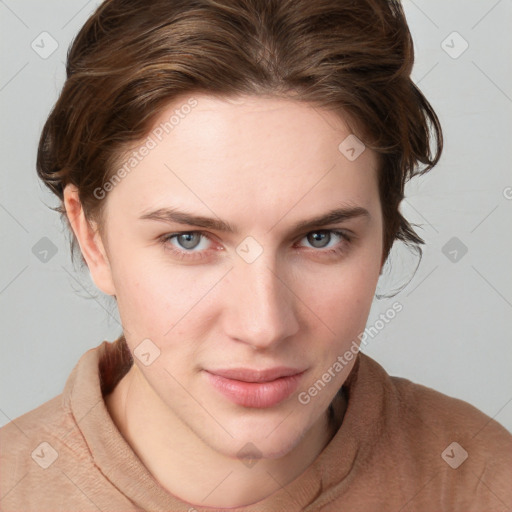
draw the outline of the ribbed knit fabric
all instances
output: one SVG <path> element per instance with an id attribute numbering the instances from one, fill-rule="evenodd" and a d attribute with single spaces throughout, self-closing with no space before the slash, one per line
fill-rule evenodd
<path id="1" fill-rule="evenodd" d="M 389 376 L 379 363 L 359 352 L 358 360 L 344 386 L 347 392 L 348 404 L 341 427 L 309 468 L 292 482 L 265 499 L 249 506 L 229 510 L 233 512 L 284 512 L 303 511 L 361 512 L 512 511 L 512 435 L 498 423 L 469 404 L 401 378 Z M 62 394 L 12 421 L 0 429 L 1 454 L 0 475 L 0 511 L 102 511 L 106 512 L 155 511 L 211 512 L 217 509 L 187 503 L 170 494 L 156 481 L 124 439 L 110 417 L 101 392 L 100 377 L 101 359 L 114 349 L 116 342 L 105 342 L 84 354 L 69 376 Z"/>

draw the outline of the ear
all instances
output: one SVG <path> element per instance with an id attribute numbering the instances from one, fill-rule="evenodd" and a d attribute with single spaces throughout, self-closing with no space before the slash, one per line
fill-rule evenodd
<path id="1" fill-rule="evenodd" d="M 97 287 L 104 293 L 108 295 L 116 295 L 115 287 L 113 282 L 111 269 L 105 248 L 96 224 L 86 218 L 79 198 L 78 189 L 73 184 L 67 184 L 64 190 L 64 204 L 69 222 L 78 241 L 80 249 L 89 269 L 93 281 Z"/>

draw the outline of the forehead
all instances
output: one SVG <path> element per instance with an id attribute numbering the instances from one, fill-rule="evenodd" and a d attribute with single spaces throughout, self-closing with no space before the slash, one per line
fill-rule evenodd
<path id="1" fill-rule="evenodd" d="M 364 150 L 357 159 L 350 160 L 339 146 L 352 135 L 349 126 L 339 114 L 291 99 L 249 96 L 226 98 L 203 95 L 181 96 L 163 109 L 143 142 L 122 157 L 118 167 L 124 166 L 128 172 L 110 194 L 109 202 L 129 198 L 134 210 L 141 211 L 150 207 L 187 206 L 192 202 L 205 214 L 210 213 L 207 207 L 234 212 L 241 207 L 250 210 L 274 208 L 277 215 L 281 209 L 288 209 L 303 196 L 301 207 L 307 207 L 308 202 L 335 200 L 368 204 L 375 199 L 376 183 L 376 156 L 371 150 Z"/>
<path id="2" fill-rule="evenodd" d="M 312 153 L 320 146 L 336 145 L 340 135 L 351 133 L 344 119 L 335 112 L 317 108 L 310 104 L 287 98 L 252 96 L 244 96 L 229 98 L 201 95 L 196 95 L 193 99 L 193 107 L 187 108 L 192 102 L 190 97 L 182 97 L 167 107 L 155 121 L 152 132 L 164 130 L 163 138 L 171 133 L 183 140 L 197 145 L 199 150 L 202 142 L 211 151 L 213 144 L 221 153 L 230 149 L 233 154 L 237 154 L 237 149 L 264 156 L 263 150 L 271 151 L 281 144 L 308 143 L 302 149 L 304 154 Z M 274 152 L 273 158 L 280 156 Z"/>

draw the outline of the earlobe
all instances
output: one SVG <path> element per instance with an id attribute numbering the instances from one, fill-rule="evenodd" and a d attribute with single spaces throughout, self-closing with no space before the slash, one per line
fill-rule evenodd
<path id="1" fill-rule="evenodd" d="M 108 295 L 115 295 L 116 291 L 113 282 L 111 269 L 105 247 L 95 223 L 87 219 L 85 215 L 79 198 L 78 189 L 73 184 L 68 184 L 64 190 L 64 204 L 69 222 L 71 226 L 79 244 L 81 252 L 88 266 L 93 281 L 98 288 L 104 293 Z"/>

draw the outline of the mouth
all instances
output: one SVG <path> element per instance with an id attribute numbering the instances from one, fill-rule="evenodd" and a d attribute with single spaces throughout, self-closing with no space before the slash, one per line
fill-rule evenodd
<path id="1" fill-rule="evenodd" d="M 205 370 L 205 374 L 213 388 L 233 403 L 244 407 L 255 408 L 266 408 L 274 406 L 280 403 L 290 396 L 297 388 L 300 380 L 305 370 L 283 367 L 278 367 L 261 370 L 242 368 L 211 370 Z"/>

